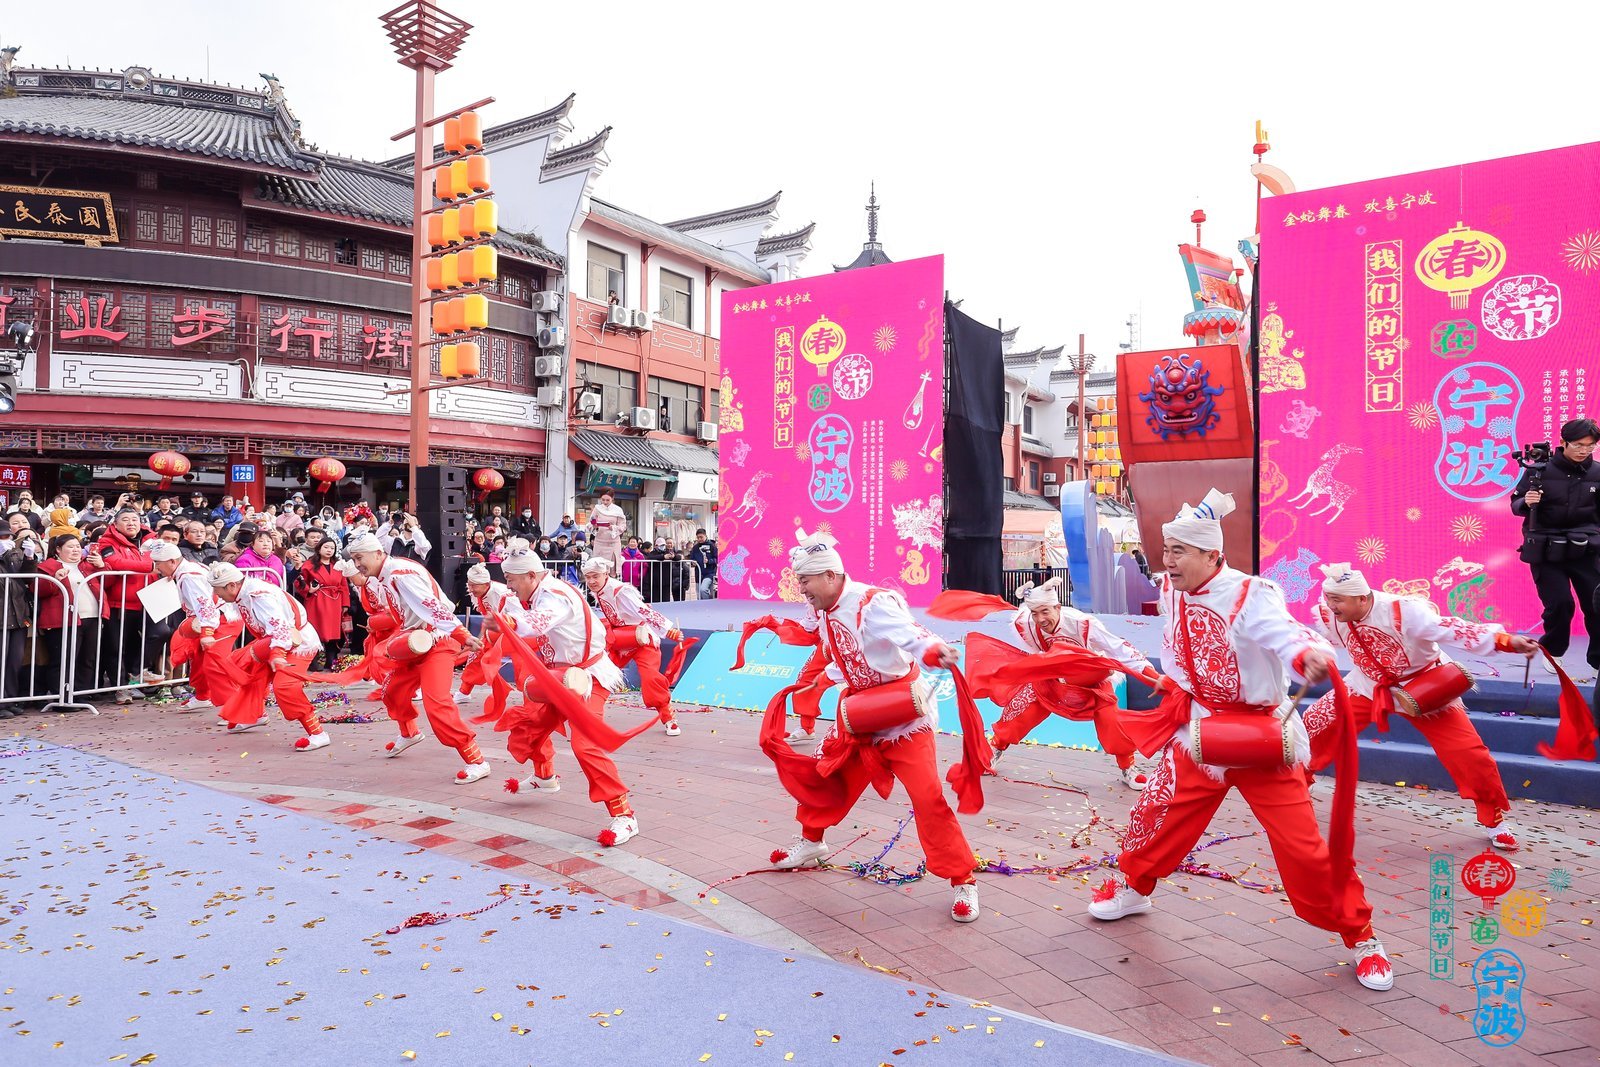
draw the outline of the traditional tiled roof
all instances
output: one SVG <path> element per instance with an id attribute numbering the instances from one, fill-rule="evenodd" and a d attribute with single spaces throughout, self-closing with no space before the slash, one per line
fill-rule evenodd
<path id="1" fill-rule="evenodd" d="M 1091 371 L 1086 380 L 1086 386 L 1107 386 L 1114 385 L 1116 381 L 1116 375 L 1114 371 L 1098 372 Z M 1050 381 L 1054 382 L 1067 381 L 1076 381 L 1078 374 L 1067 368 L 1061 368 L 1050 371 Z"/>
<path id="2" fill-rule="evenodd" d="M 770 280 L 769 271 L 743 256 L 721 248 L 687 234 L 672 229 L 595 197 L 591 197 L 589 217 L 630 231 L 647 239 L 675 247 L 714 264 L 722 265 L 754 281 L 765 282 Z"/>
<path id="3" fill-rule="evenodd" d="M 806 249 L 817 225 L 813 222 L 798 230 L 788 233 L 759 238 L 756 248 L 757 259 L 766 257 Z"/>
<path id="4" fill-rule="evenodd" d="M 663 440 L 651 440 L 648 444 L 659 453 L 672 469 L 682 472 L 709 473 L 719 473 L 719 456 L 715 450 L 699 445 Z"/>
<path id="5" fill-rule="evenodd" d="M 602 153 L 613 127 L 607 126 L 588 139 L 569 146 L 565 146 L 548 154 L 541 168 L 542 173 L 577 164 L 590 162 Z"/>
<path id="6" fill-rule="evenodd" d="M 1039 440 L 1030 440 L 1025 434 L 1021 439 L 1020 447 L 1022 451 L 1037 455 L 1053 458 L 1055 453 L 1051 445 Z"/>
<path id="7" fill-rule="evenodd" d="M 1035 496 L 1011 490 L 1003 490 L 1003 506 L 1008 509 L 1034 510 L 1049 511 L 1053 512 L 1060 509 L 1048 500 L 1040 496 Z"/>
<path id="8" fill-rule="evenodd" d="M 527 134 L 538 132 L 557 125 L 564 121 L 574 105 L 576 95 L 574 91 L 562 102 L 547 110 L 483 130 L 484 143 L 486 147 Z M 382 166 L 409 171 L 413 160 L 413 154 L 409 152 L 383 162 Z M 442 144 L 435 147 L 434 160 L 443 159 L 446 153 Z"/>
<path id="9" fill-rule="evenodd" d="M 864 247 L 861 253 L 850 264 L 834 267 L 837 272 L 888 264 L 893 262 L 879 246 L 869 245 Z"/>
<path id="10" fill-rule="evenodd" d="M 668 228 L 681 231 L 691 231 L 760 218 L 774 214 L 782 194 L 781 189 L 766 200 L 742 206 L 671 222 L 665 223 Z"/>
<path id="11" fill-rule="evenodd" d="M 1005 353 L 1004 363 L 1011 367 L 1030 365 L 1037 363 L 1045 350 L 1041 347 L 1026 351 Z"/>
<path id="12" fill-rule="evenodd" d="M 1021 327 L 1014 327 L 1010 329 L 1002 331 L 1001 338 L 1004 351 L 1009 351 Z"/>
<path id="13" fill-rule="evenodd" d="M 639 436 L 588 429 L 581 429 L 572 434 L 571 444 L 592 461 L 603 464 L 617 464 L 666 471 L 676 470 L 651 443 Z"/>
<path id="14" fill-rule="evenodd" d="M 64 84 L 55 72 L 13 72 L 16 95 L 0 99 L 0 132 L 48 136 L 162 149 L 183 154 L 308 173 L 318 168 L 316 155 L 295 144 L 293 128 L 281 120 L 262 94 L 216 87 L 214 100 L 197 100 L 192 86 L 188 95 L 172 98 L 122 90 L 94 91 L 94 75 L 87 72 Z M 88 80 L 88 88 L 80 86 L 79 80 Z"/>

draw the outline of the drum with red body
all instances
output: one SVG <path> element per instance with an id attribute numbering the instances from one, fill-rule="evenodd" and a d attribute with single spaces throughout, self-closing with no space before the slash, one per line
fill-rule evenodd
<path id="1" fill-rule="evenodd" d="M 428 654 L 434 647 L 435 639 L 432 634 L 424 630 L 410 630 L 398 634 L 388 640 L 384 646 L 384 655 L 397 662 L 406 662 L 420 658 Z"/>
<path id="2" fill-rule="evenodd" d="M 917 685 L 916 675 L 847 694 L 840 699 L 837 718 L 841 731 L 857 736 L 874 734 L 910 723 L 923 715 L 925 707 L 924 691 Z"/>
<path id="3" fill-rule="evenodd" d="M 1208 717 L 1192 720 L 1190 726 L 1189 753 L 1197 763 L 1230 768 L 1268 768 L 1294 765 L 1296 761 L 1294 737 L 1289 720 L 1278 718 L 1275 714 L 1214 713 Z"/>
<path id="4" fill-rule="evenodd" d="M 1428 715 L 1443 709 L 1474 688 L 1474 679 L 1455 662 L 1444 662 L 1427 669 L 1396 686 L 1390 688 L 1396 710 L 1410 716 Z"/>

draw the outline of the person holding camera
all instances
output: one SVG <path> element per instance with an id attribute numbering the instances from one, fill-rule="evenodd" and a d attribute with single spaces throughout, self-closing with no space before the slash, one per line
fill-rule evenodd
<path id="1" fill-rule="evenodd" d="M 385 552 L 396 558 L 425 562 L 433 545 L 421 529 L 415 516 L 402 512 L 395 512 L 389 520 L 377 528 L 376 535 Z"/>
<path id="2" fill-rule="evenodd" d="M 1575 595 L 1590 637 L 1587 658 L 1590 665 L 1600 671 L 1600 611 L 1596 610 L 1595 595 L 1600 583 L 1600 467 L 1593 458 L 1600 432 L 1595 420 L 1580 417 L 1561 426 L 1561 447 L 1552 454 L 1546 446 L 1530 446 L 1523 458 L 1524 473 L 1512 493 L 1511 512 L 1523 518 L 1524 541 L 1518 556 L 1529 565 L 1543 610 L 1543 632 L 1540 642 L 1552 657 L 1560 658 L 1569 648 Z"/>

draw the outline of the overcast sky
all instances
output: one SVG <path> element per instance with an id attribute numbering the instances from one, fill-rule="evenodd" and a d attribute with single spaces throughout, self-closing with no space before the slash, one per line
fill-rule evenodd
<path id="1" fill-rule="evenodd" d="M 487 125 L 538 112 L 576 90 L 575 138 L 613 125 L 599 196 L 662 221 L 759 200 L 782 188 L 781 228 L 818 222 L 808 274 L 851 260 L 864 240 L 866 190 L 875 178 L 882 207 L 881 240 L 896 260 L 943 252 L 949 289 L 975 317 L 1021 327 L 1019 346 L 1074 344 L 1080 331 L 1105 363 L 1127 337 L 1127 314 L 1143 309 L 1142 348 L 1178 344 L 1188 297 L 1175 246 L 1193 237 L 1190 212 L 1207 210 L 1206 245 L 1227 253 L 1254 227 L 1253 120 L 1266 121 L 1276 163 L 1306 189 L 1594 140 L 1595 54 L 1600 6 L 1590 2 L 1320 4 L 1297 2 L 1058 4 L 614 2 L 556 3 L 450 0 L 441 5 L 476 25 L 455 69 L 440 77 L 441 107 L 495 95 Z M 78 0 L 56 18 L 37 12 L 0 23 L 0 45 L 22 44 L 21 65 L 132 66 L 260 88 L 259 72 L 277 73 L 310 141 L 341 154 L 382 160 L 398 153 L 388 136 L 410 125 L 410 73 L 398 66 L 376 19 L 398 0 L 279 0 L 265 5 L 182 0 L 131 8 L 125 0 Z"/>

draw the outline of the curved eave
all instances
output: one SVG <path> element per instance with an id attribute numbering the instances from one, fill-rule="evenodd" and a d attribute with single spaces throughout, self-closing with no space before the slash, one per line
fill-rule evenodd
<path id="1" fill-rule="evenodd" d="M 210 164 L 223 169 L 240 171 L 256 177 L 265 174 L 301 180 L 315 179 L 318 170 L 314 164 L 303 169 L 293 169 L 219 153 L 174 148 L 137 140 L 124 140 L 108 137 L 92 137 L 62 133 L 42 133 L 35 131 L 15 131 L 0 122 L 0 139 L 9 145 L 28 144 L 60 149 L 64 142 L 71 148 L 94 152 L 124 154 L 170 161 L 175 157 L 186 161 Z"/>

